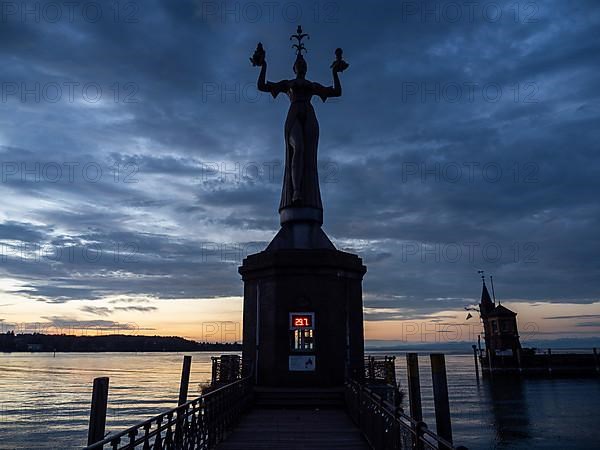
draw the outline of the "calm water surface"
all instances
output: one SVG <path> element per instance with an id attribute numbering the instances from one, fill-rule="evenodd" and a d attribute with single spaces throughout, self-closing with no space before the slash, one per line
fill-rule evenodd
<path id="1" fill-rule="evenodd" d="M 127 353 L 51 354 L 21 354 L 0 354 L 0 449 L 60 449 L 81 448 L 86 441 L 92 381 L 97 376 L 110 376 L 109 407 L 107 421 L 107 431 L 119 430 L 176 405 L 183 354 L 171 353 Z M 505 382 L 482 380 L 478 383 L 474 372 L 472 355 L 447 355 L 447 365 L 454 440 L 470 449 L 593 449 L 600 440 L 600 381 L 596 379 L 558 379 L 512 380 Z M 199 385 L 210 380 L 210 357 L 216 354 L 200 352 L 193 355 L 189 397 L 199 395 Z M 420 366 L 424 416 L 431 429 L 435 429 L 429 360 L 428 356 L 420 356 Z M 398 378 L 402 386 L 406 386 L 406 370 L 404 354 L 397 353 Z"/>
<path id="2" fill-rule="evenodd" d="M 446 355 L 448 385 L 454 440 L 456 444 L 464 445 L 471 450 L 478 449 L 587 449 L 600 448 L 600 378 L 564 379 L 522 379 L 516 378 L 491 381 L 487 378 L 477 381 L 472 355 Z M 420 374 L 425 422 L 435 431 L 430 362 L 429 356 L 419 356 Z M 404 354 L 397 354 L 397 365 L 398 379 L 406 386 L 406 360 Z"/>

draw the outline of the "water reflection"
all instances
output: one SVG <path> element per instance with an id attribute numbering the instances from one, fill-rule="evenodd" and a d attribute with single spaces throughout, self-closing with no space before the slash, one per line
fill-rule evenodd
<path id="1" fill-rule="evenodd" d="M 471 450 L 508 449 L 514 450 L 551 449 L 588 449 L 594 447 L 589 443 L 600 441 L 600 429 L 597 417 L 597 406 L 600 402 L 600 383 L 597 378 L 565 379 L 538 378 L 532 379 L 513 377 L 476 378 L 472 355 L 447 355 L 446 360 L 453 435 L 456 444 L 465 445 Z M 431 428 L 435 430 L 430 364 L 428 355 L 419 355 L 419 360 L 424 418 Z M 404 352 L 397 352 L 397 375 L 402 387 L 406 388 L 406 361 Z"/>
<path id="2" fill-rule="evenodd" d="M 484 377 L 483 384 L 487 394 L 490 398 L 489 404 L 493 415 L 493 423 L 496 433 L 496 440 L 498 444 L 510 448 L 517 442 L 521 445 L 525 445 L 527 440 L 531 439 L 529 409 L 522 378 L 517 375 L 502 375 L 504 376 Z"/>
<path id="3" fill-rule="evenodd" d="M 118 353 L 57 354 L 55 359 L 51 354 L 0 354 L 0 449 L 62 449 L 81 448 L 86 441 L 91 396 L 92 382 L 95 377 L 106 376 L 110 378 L 109 398 L 107 416 L 107 431 L 119 430 L 158 413 L 176 406 L 183 354 L 171 353 Z M 210 379 L 210 358 L 213 353 L 192 353 L 193 359 L 189 393 L 190 398 L 199 395 L 199 385 Z"/>
<path id="4" fill-rule="evenodd" d="M 93 377 L 110 376 L 109 407 L 107 422 L 107 431 L 119 430 L 176 405 L 183 354 L 150 353 L 96 354 L 57 354 L 56 358 L 45 354 L 0 354 L 0 449 L 62 449 L 81 448 L 86 438 Z M 594 446 L 589 444 L 600 441 L 597 406 L 600 402 L 600 384 L 597 379 L 556 379 L 482 378 L 479 382 L 475 376 L 472 355 L 447 355 L 446 361 L 454 440 L 458 444 L 465 445 L 471 450 L 508 449 L 515 450 L 548 449 L 586 449 Z M 422 354 L 419 358 L 424 420 L 435 430 L 429 356 Z M 189 397 L 199 394 L 199 385 L 210 379 L 212 353 L 193 353 L 192 370 Z M 397 353 L 397 372 L 401 387 L 406 388 L 406 361 L 404 353 Z"/>

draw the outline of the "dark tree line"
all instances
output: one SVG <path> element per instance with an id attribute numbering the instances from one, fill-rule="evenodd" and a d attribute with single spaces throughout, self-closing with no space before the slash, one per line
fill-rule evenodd
<path id="1" fill-rule="evenodd" d="M 148 336 L 139 335 L 111 335 L 89 336 L 34 334 L 16 334 L 12 331 L 0 335 L 0 352 L 26 352 L 31 351 L 44 352 L 171 352 L 210 351 L 241 351 L 241 344 L 235 343 L 218 343 L 198 342 L 178 337 Z"/>

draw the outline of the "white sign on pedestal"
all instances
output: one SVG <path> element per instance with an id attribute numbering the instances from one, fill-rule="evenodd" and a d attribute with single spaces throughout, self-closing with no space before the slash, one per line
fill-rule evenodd
<path id="1" fill-rule="evenodd" d="M 289 371 L 315 371 L 315 355 L 295 355 L 293 356 L 289 356 Z"/>

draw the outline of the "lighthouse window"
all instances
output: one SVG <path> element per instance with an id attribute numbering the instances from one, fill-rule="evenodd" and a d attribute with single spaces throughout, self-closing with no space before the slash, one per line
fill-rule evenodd
<path id="1" fill-rule="evenodd" d="M 314 351 L 315 343 L 314 344 L 315 322 L 315 312 L 290 312 L 289 315 L 290 343 L 291 352 L 309 352 Z"/>
<path id="2" fill-rule="evenodd" d="M 314 348 L 314 337 L 312 329 L 295 329 L 293 335 L 292 351 L 312 351 Z"/>

